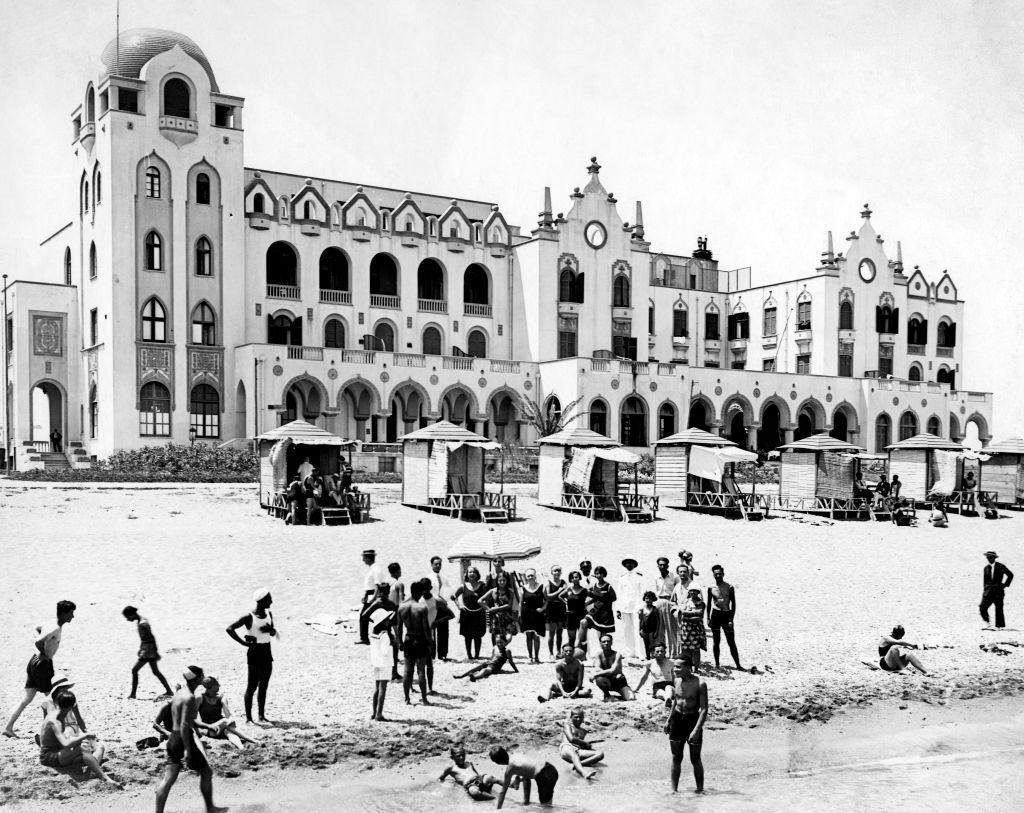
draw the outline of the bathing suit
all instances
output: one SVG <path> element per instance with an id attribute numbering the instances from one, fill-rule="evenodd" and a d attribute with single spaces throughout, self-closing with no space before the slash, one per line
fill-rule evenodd
<path id="1" fill-rule="evenodd" d="M 699 712 L 690 712 L 682 713 L 673 711 L 669 719 L 669 736 L 672 753 L 674 757 L 681 759 L 683 755 L 683 749 L 696 726 L 699 716 Z M 699 749 L 702 744 L 702 729 L 691 747 L 691 753 L 694 748 Z"/>
<path id="2" fill-rule="evenodd" d="M 40 746 L 39 759 L 41 764 L 47 767 L 56 768 L 61 767 L 59 756 L 63 747 L 57 737 L 52 724 L 45 726 L 40 737 Z"/>
<path id="3" fill-rule="evenodd" d="M 539 803 L 548 804 L 552 801 L 554 788 L 558 780 L 559 776 L 557 769 L 549 763 L 545 763 L 542 769 L 535 775 L 534 780 L 537 786 L 538 796 Z"/>
<path id="4" fill-rule="evenodd" d="M 219 698 L 213 704 L 201 702 L 198 707 L 198 714 L 203 723 L 211 724 L 215 723 L 224 718 L 223 707 L 223 700 Z"/>
<path id="5" fill-rule="evenodd" d="M 140 618 L 138 625 L 138 632 L 140 639 L 140 648 L 138 652 L 138 659 L 148 661 L 155 661 L 160 659 L 158 652 L 157 645 L 149 623 L 147 620 Z"/>
<path id="6" fill-rule="evenodd" d="M 886 661 L 886 657 L 889 651 L 896 644 L 886 644 L 878 647 L 878 651 L 880 656 L 879 663 L 879 668 L 884 671 L 894 672 L 899 670 L 891 668 Z"/>
<path id="7" fill-rule="evenodd" d="M 26 667 L 27 679 L 25 689 L 34 689 L 44 694 L 48 694 L 51 690 L 52 680 L 54 676 L 54 668 L 52 660 L 41 654 L 37 653 L 31 658 Z"/>
<path id="8" fill-rule="evenodd" d="M 191 756 L 185 761 L 185 743 L 181 731 L 172 731 L 166 747 L 168 764 L 176 765 L 180 767 L 184 765 L 195 772 L 201 772 L 209 766 L 204 754 L 192 740 Z M 192 737 L 191 730 L 186 736 Z"/>

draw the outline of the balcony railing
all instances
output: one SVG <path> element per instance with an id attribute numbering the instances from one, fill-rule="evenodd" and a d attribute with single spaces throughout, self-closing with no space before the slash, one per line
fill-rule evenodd
<path id="1" fill-rule="evenodd" d="M 295 285 L 281 285 L 267 284 L 267 297 L 276 298 L 298 300 L 300 299 L 300 287 Z"/>
<path id="2" fill-rule="evenodd" d="M 491 372 L 506 373 L 511 373 L 516 374 L 520 373 L 521 366 L 519 361 L 503 360 L 496 360 L 492 359 L 490 362 L 490 368 Z"/>
<path id="3" fill-rule="evenodd" d="M 472 371 L 474 368 L 476 360 L 475 357 L 465 357 L 443 356 L 443 369 L 455 370 Z"/>
<path id="4" fill-rule="evenodd" d="M 418 310 L 421 312 L 444 314 L 442 313 L 447 313 L 447 302 L 444 300 L 418 298 Z"/>
<path id="5" fill-rule="evenodd" d="M 197 133 L 198 129 L 197 119 L 181 117 L 171 116 L 160 116 L 158 122 L 159 128 L 163 130 L 173 130 L 186 132 Z"/>
<path id="6" fill-rule="evenodd" d="M 936 355 L 940 357 L 954 357 L 955 347 L 950 347 L 938 346 L 936 349 Z"/>
<path id="7" fill-rule="evenodd" d="M 925 355 L 925 345 L 921 344 L 908 344 L 907 349 L 908 355 Z"/>
<path id="8" fill-rule="evenodd" d="M 375 361 L 375 353 L 371 351 L 352 349 L 342 349 L 341 356 L 342 363 L 373 364 Z"/>
<path id="9" fill-rule="evenodd" d="M 971 402 L 987 402 L 988 398 L 987 399 L 988 393 L 982 392 L 967 392 L 967 400 Z"/>
<path id="10" fill-rule="evenodd" d="M 324 356 L 324 349 L 320 347 L 288 346 L 287 351 L 287 355 L 289 359 L 297 360 L 318 361 L 322 361 Z"/>
<path id="11" fill-rule="evenodd" d="M 595 372 L 609 372 L 609 359 L 591 359 L 591 370 Z"/>
<path id="12" fill-rule="evenodd" d="M 670 363 L 658 363 L 657 371 L 658 375 L 666 375 L 671 376 L 675 374 L 675 365 Z"/>
<path id="13" fill-rule="evenodd" d="M 628 360 L 619 360 L 619 372 L 632 375 L 649 375 L 649 364 L 646 362 L 636 362 Z"/>
<path id="14" fill-rule="evenodd" d="M 425 358 L 423 354 L 400 353 L 394 353 L 393 358 L 393 364 L 396 366 L 420 368 L 425 367 Z"/>
<path id="15" fill-rule="evenodd" d="M 371 307 L 386 308 L 392 308 L 397 309 L 401 307 L 400 302 L 400 296 L 396 295 L 370 294 L 370 303 Z"/>
<path id="16" fill-rule="evenodd" d="M 899 391 L 908 392 L 921 392 L 921 382 L 900 381 L 898 387 Z"/>
<path id="17" fill-rule="evenodd" d="M 467 316 L 471 316 L 492 317 L 492 306 L 488 304 L 467 303 L 464 306 L 464 314 Z"/>
<path id="18" fill-rule="evenodd" d="M 320 288 L 319 299 L 320 303 L 333 304 L 352 304 L 352 296 L 351 291 L 347 291 L 331 289 L 324 289 Z"/>

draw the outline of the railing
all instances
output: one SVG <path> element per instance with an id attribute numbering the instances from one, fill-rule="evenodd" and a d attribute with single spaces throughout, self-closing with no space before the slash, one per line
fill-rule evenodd
<path id="1" fill-rule="evenodd" d="M 657 371 L 658 375 L 668 375 L 670 376 L 675 374 L 675 365 L 670 363 L 662 363 L 658 363 Z"/>
<path id="2" fill-rule="evenodd" d="M 474 369 L 474 363 L 476 359 L 473 357 L 463 357 L 443 356 L 443 369 L 471 371 Z"/>
<path id="3" fill-rule="evenodd" d="M 37 453 L 51 453 L 51 445 L 49 440 L 33 440 L 30 447 L 34 448 Z"/>
<path id="4" fill-rule="evenodd" d="M 899 381 L 898 386 L 899 391 L 908 392 L 921 392 L 921 385 L 919 382 Z"/>
<path id="5" fill-rule="evenodd" d="M 418 298 L 418 309 L 421 312 L 436 313 L 447 313 L 447 302 L 444 300 Z M 397 304 L 393 306 L 398 307 Z"/>
<path id="6" fill-rule="evenodd" d="M 883 379 L 879 379 L 875 387 L 879 390 L 893 390 L 894 388 L 892 380 Z"/>
<path id="7" fill-rule="evenodd" d="M 370 303 L 371 307 L 388 308 L 392 308 L 396 309 L 400 308 L 400 296 L 394 295 L 370 294 Z"/>
<path id="8" fill-rule="evenodd" d="M 375 353 L 371 351 L 352 349 L 344 349 L 341 351 L 342 363 L 373 364 L 375 361 Z"/>
<path id="9" fill-rule="evenodd" d="M 351 291 L 346 291 L 330 289 L 326 289 L 320 288 L 319 299 L 320 303 L 337 304 L 352 304 L 352 296 Z"/>
<path id="10" fill-rule="evenodd" d="M 908 355 L 925 355 L 925 345 L 921 344 L 908 344 L 907 351 Z"/>
<path id="11" fill-rule="evenodd" d="M 967 400 L 973 402 L 987 402 L 987 393 L 981 392 L 968 392 L 967 396 Z"/>
<path id="12" fill-rule="evenodd" d="M 938 346 L 936 349 L 936 355 L 940 357 L 954 357 L 955 347 L 950 347 Z"/>
<path id="13" fill-rule="evenodd" d="M 295 285 L 283 285 L 267 284 L 267 297 L 274 298 L 291 299 L 296 300 L 300 299 L 300 287 Z"/>
<path id="14" fill-rule="evenodd" d="M 812 324 L 810 320 L 806 321 L 801 321 L 797 323 L 796 330 L 801 331 L 810 331 L 812 328 Z"/>
<path id="15" fill-rule="evenodd" d="M 425 367 L 425 358 L 422 354 L 402 353 L 393 353 L 393 362 L 394 366 L 421 368 Z"/>
<path id="16" fill-rule="evenodd" d="M 492 317 L 492 306 L 489 304 L 467 303 L 464 306 L 464 315 L 469 316 L 473 316 Z"/>
<path id="17" fill-rule="evenodd" d="M 196 133 L 198 130 L 197 120 L 191 118 L 171 116 L 164 115 L 159 117 L 158 123 L 159 129 L 168 129 Z"/>
<path id="18" fill-rule="evenodd" d="M 929 382 L 927 385 L 927 392 L 937 394 L 943 392 L 942 385 L 937 383 Z"/>
<path id="19" fill-rule="evenodd" d="M 686 344 L 689 340 L 689 336 L 687 332 L 682 334 L 673 334 L 673 343 L 680 344 Z"/>
<path id="20" fill-rule="evenodd" d="M 490 372 L 508 373 L 512 373 L 516 374 L 520 373 L 521 366 L 519 361 L 503 360 L 496 360 L 492 359 L 490 362 Z"/>
<path id="21" fill-rule="evenodd" d="M 323 348 L 319 347 L 287 346 L 287 357 L 290 359 L 313 361 L 323 361 Z"/>
<path id="22" fill-rule="evenodd" d="M 591 359 L 591 370 L 595 372 L 609 372 L 609 359 Z"/>
<path id="23" fill-rule="evenodd" d="M 619 361 L 619 372 L 632 375 L 649 375 L 649 363 L 645 362 L 627 361 Z"/>

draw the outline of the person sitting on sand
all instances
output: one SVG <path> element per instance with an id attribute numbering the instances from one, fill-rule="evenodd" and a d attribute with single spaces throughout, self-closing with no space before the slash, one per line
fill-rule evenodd
<path id="1" fill-rule="evenodd" d="M 160 657 L 152 630 L 148 620 L 140 615 L 136 607 L 129 605 L 123 609 L 122 613 L 125 619 L 130 622 L 137 622 L 137 630 L 140 640 L 140 646 L 137 657 L 137 661 L 132 670 L 132 686 L 128 699 L 136 699 L 139 672 L 147 663 L 164 688 L 164 696 L 169 697 L 173 694 L 169 684 L 157 665 Z"/>
<path id="2" fill-rule="evenodd" d="M 909 665 L 912 665 L 923 674 L 928 674 L 917 657 L 903 650 L 907 649 L 919 649 L 918 645 L 910 643 L 904 640 L 905 630 L 900 624 L 892 629 L 891 636 L 883 635 L 878 646 L 879 659 L 878 666 L 882 671 L 897 672 L 901 671 Z"/>
<path id="3" fill-rule="evenodd" d="M 892 520 L 895 525 L 903 527 L 916 526 L 917 522 L 916 512 L 910 502 L 907 498 L 897 499 L 893 497 L 894 502 L 892 512 Z M 894 487 L 895 485 L 895 475 L 894 477 Z"/>
<path id="4" fill-rule="evenodd" d="M 548 762 L 540 758 L 532 758 L 520 753 L 510 754 L 503 746 L 493 746 L 489 753 L 491 760 L 497 764 L 506 766 L 505 774 L 496 804 L 497 809 L 502 809 L 508 788 L 518 780 L 521 784 L 523 792 L 523 804 L 528 805 L 530 801 L 531 781 L 537 783 L 538 799 L 541 804 L 550 805 L 552 801 L 554 788 L 559 778 L 558 770 Z"/>
<path id="5" fill-rule="evenodd" d="M 623 700 L 629 701 L 635 698 L 626 678 L 622 671 L 622 658 L 620 654 L 612 649 L 612 636 L 606 633 L 600 637 L 601 651 L 595 658 L 596 673 L 589 679 L 603 692 L 603 701 L 611 701 L 611 691 L 619 694 Z"/>
<path id="6" fill-rule="evenodd" d="M 121 784 L 109 777 L 102 769 L 103 749 L 100 745 L 94 752 L 82 747 L 85 742 L 95 740 L 95 734 L 83 732 L 69 736 L 65 734 L 65 720 L 76 703 L 75 695 L 70 691 L 65 691 L 60 696 L 56 704 L 52 700 L 44 703 L 46 715 L 39 733 L 39 760 L 44 766 L 57 769 L 65 769 L 84 765 L 91 773 L 102 781 L 120 788 Z"/>
<path id="7" fill-rule="evenodd" d="M 596 770 L 583 770 L 604 760 L 604 753 L 592 747 L 603 740 L 594 738 L 588 739 L 589 729 L 583 727 L 584 717 L 584 712 L 582 708 L 575 708 L 569 712 L 562 729 L 563 737 L 559 752 L 562 759 L 572 765 L 574 771 L 587 780 L 592 779 L 596 774 Z"/>
<path id="8" fill-rule="evenodd" d="M 932 526 L 938 528 L 944 528 L 948 527 L 948 514 L 942 499 L 937 499 L 933 504 L 932 510 L 929 517 L 929 521 Z"/>
<path id="9" fill-rule="evenodd" d="M 652 697 L 661 700 L 669 700 L 672 695 L 673 679 L 673 662 L 665 656 L 666 651 L 664 643 L 656 643 L 653 648 L 653 658 L 646 663 L 644 671 L 639 681 L 633 690 L 634 694 L 639 694 L 641 689 L 648 679 L 652 677 Z"/>
<path id="10" fill-rule="evenodd" d="M 212 739 L 225 739 L 238 750 L 244 750 L 243 741 L 256 745 L 260 742 L 240 732 L 220 690 L 220 685 L 217 679 L 211 676 L 205 678 L 202 683 L 204 690 L 199 701 L 195 726 L 198 732 Z"/>
<path id="11" fill-rule="evenodd" d="M 543 703 L 560 697 L 575 699 L 579 697 L 588 698 L 592 696 L 591 690 L 584 687 L 585 664 L 576 654 L 583 655 L 582 650 L 576 650 L 571 644 L 567 643 L 562 647 L 562 656 L 555 664 L 556 681 L 549 687 L 547 696 L 538 695 L 538 701 Z"/>
<path id="12" fill-rule="evenodd" d="M 455 680 L 469 677 L 471 682 L 487 678 L 495 674 L 501 673 L 503 665 L 507 663 L 515 674 L 519 671 L 513 659 L 512 654 L 507 648 L 507 640 L 503 637 L 498 637 L 491 659 L 486 662 L 478 665 L 459 675 L 454 675 Z"/>
<path id="13" fill-rule="evenodd" d="M 455 745 L 449 750 L 453 765 L 447 767 L 440 776 L 438 781 L 443 782 L 449 775 L 455 780 L 457 784 L 464 788 L 468 796 L 475 801 L 491 800 L 495 797 L 491 793 L 492 787 L 500 781 L 497 777 L 489 774 L 480 774 L 472 763 L 466 761 L 466 750 L 460 745 Z"/>

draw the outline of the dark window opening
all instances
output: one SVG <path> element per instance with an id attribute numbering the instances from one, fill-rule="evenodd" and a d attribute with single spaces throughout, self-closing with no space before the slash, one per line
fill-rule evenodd
<path id="1" fill-rule="evenodd" d="M 840 304 L 839 321 L 839 328 L 843 330 L 850 330 L 854 329 L 853 314 L 853 306 L 849 301 L 845 301 Z"/>
<path id="2" fill-rule="evenodd" d="M 797 366 L 797 374 L 810 374 L 811 356 L 808 354 L 802 354 L 796 356 Z"/>
<path id="3" fill-rule="evenodd" d="M 195 430 L 196 438 L 218 438 L 220 434 L 220 406 L 218 393 L 211 385 L 201 384 L 193 388 L 190 400 L 190 426 Z"/>
<path id="4" fill-rule="evenodd" d="M 266 256 L 266 281 L 268 285 L 294 286 L 298 285 L 298 260 L 294 249 L 288 244 L 278 240 L 268 248 Z"/>
<path id="5" fill-rule="evenodd" d="M 571 358 L 577 356 L 577 320 L 575 316 L 560 316 L 558 320 L 558 358 Z"/>
<path id="6" fill-rule="evenodd" d="M 621 274 L 616 276 L 613 285 L 613 307 L 630 307 L 630 283 L 627 277 Z"/>
<path id="7" fill-rule="evenodd" d="M 487 355 L 486 336 L 481 330 L 472 330 L 467 337 L 467 352 L 469 356 L 480 358 L 485 358 Z"/>
<path id="8" fill-rule="evenodd" d="M 154 231 L 150 231 L 145 238 L 145 270 L 158 271 L 162 270 L 162 241 L 159 235 Z"/>
<path id="9" fill-rule="evenodd" d="M 421 299 L 440 301 L 445 300 L 444 281 L 444 272 L 440 264 L 435 260 L 427 258 L 420 263 L 417 273 L 417 296 Z"/>
<path id="10" fill-rule="evenodd" d="M 182 118 L 191 118 L 190 90 L 186 82 L 178 78 L 171 78 L 164 84 L 164 115 Z"/>
<path id="11" fill-rule="evenodd" d="M 719 313 L 707 312 L 705 315 L 705 340 L 720 340 Z"/>
<path id="12" fill-rule="evenodd" d="M 94 308 L 90 312 L 89 334 L 90 338 L 90 346 L 95 346 L 98 342 L 98 309 Z M 11 347 L 11 343 L 9 340 L 8 345 L 8 351 Z M 10 328 L 12 323 L 9 319 L 8 326 Z"/>
<path id="13" fill-rule="evenodd" d="M 215 104 L 215 125 L 221 127 L 226 127 L 230 128 L 234 126 L 234 108 L 228 105 Z"/>
<path id="14" fill-rule="evenodd" d="M 319 286 L 321 290 L 344 291 L 349 291 L 349 272 L 348 261 L 344 253 L 339 248 L 329 247 L 322 252 L 319 263 Z"/>
<path id="15" fill-rule="evenodd" d="M 196 245 L 195 258 L 196 274 L 202 276 L 213 276 L 213 260 L 211 244 L 207 238 L 201 236 Z"/>
<path id="16" fill-rule="evenodd" d="M 276 317 L 268 316 L 268 344 L 300 346 L 302 342 L 302 320 L 298 318 L 292 319 L 286 315 L 282 314 Z"/>
<path id="17" fill-rule="evenodd" d="M 161 198 L 161 174 L 159 169 L 155 167 L 151 167 L 146 170 L 145 176 L 146 180 L 146 196 L 150 198 Z"/>
<path id="18" fill-rule="evenodd" d="M 381 322 L 376 327 L 374 331 L 374 336 L 377 347 L 365 349 L 378 349 L 390 352 L 394 352 L 395 342 L 395 333 L 393 328 L 389 323 Z"/>
<path id="19" fill-rule="evenodd" d="M 397 282 L 398 272 L 395 262 L 388 254 L 376 254 L 370 262 L 370 293 L 377 295 L 397 296 L 398 292 Z"/>
<path id="20" fill-rule="evenodd" d="M 157 382 L 150 382 L 142 387 L 140 398 L 140 409 L 139 414 L 140 434 L 144 436 L 170 436 L 170 394 L 166 386 Z"/>
<path id="21" fill-rule="evenodd" d="M 263 193 L 255 193 L 253 200 L 253 213 L 264 213 L 265 209 L 265 199 Z"/>
<path id="22" fill-rule="evenodd" d="M 436 327 L 430 326 L 424 330 L 422 338 L 422 353 L 428 355 L 441 355 L 443 351 L 441 333 Z"/>
<path id="23" fill-rule="evenodd" d="M 599 400 L 594 402 L 591 406 L 589 417 L 589 428 L 596 433 L 603 435 L 607 435 L 607 407 L 605 403 Z"/>
<path id="24" fill-rule="evenodd" d="M 138 113 L 138 91 L 124 88 L 117 88 L 118 109 L 125 112 Z"/>
<path id="25" fill-rule="evenodd" d="M 207 205 L 210 203 L 210 181 L 209 176 L 205 173 L 199 173 L 196 177 L 196 203 Z"/>
<path id="26" fill-rule="evenodd" d="M 490 304 L 489 295 L 489 280 L 487 272 L 481 265 L 473 263 L 467 268 L 464 275 L 464 303 L 485 305 Z"/>
<path id="27" fill-rule="evenodd" d="M 620 435 L 620 443 L 625 446 L 639 447 L 647 445 L 646 407 L 637 396 L 630 396 L 624 401 L 620 415 L 621 430 Z"/>
<path id="28" fill-rule="evenodd" d="M 729 340 L 742 339 L 749 339 L 749 313 L 737 313 L 729 316 L 727 324 L 728 336 Z"/>
<path id="29" fill-rule="evenodd" d="M 330 348 L 345 348 L 345 328 L 343 322 L 338 319 L 329 319 L 325 325 L 324 338 L 324 346 Z"/>
<path id="30" fill-rule="evenodd" d="M 688 311 L 683 308 L 678 308 L 673 311 L 673 337 L 688 337 Z"/>

